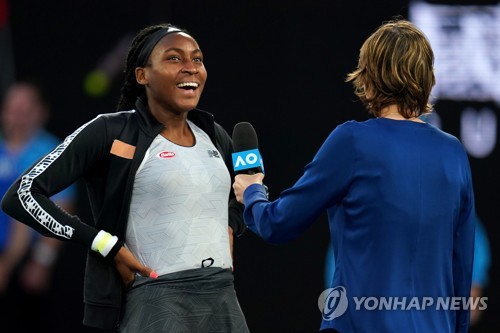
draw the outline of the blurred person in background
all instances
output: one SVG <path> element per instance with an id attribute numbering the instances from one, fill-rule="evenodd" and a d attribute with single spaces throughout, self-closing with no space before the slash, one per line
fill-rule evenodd
<path id="1" fill-rule="evenodd" d="M 41 236 L 25 225 L 13 219 L 1 211 L 0 216 L 0 321 L 3 331 L 13 332 L 24 327 L 31 327 L 34 319 L 40 331 L 44 330 L 47 303 L 47 294 L 50 290 L 53 271 L 62 243 L 58 240 Z M 40 87 L 33 81 L 15 82 L 7 89 L 0 112 L 0 192 L 3 196 L 10 185 L 32 164 L 59 144 L 61 140 L 44 128 L 49 116 L 49 109 Z M 53 196 L 54 201 L 69 212 L 74 212 L 76 191 L 73 186 Z M 29 312 L 29 320 L 25 319 Z"/>

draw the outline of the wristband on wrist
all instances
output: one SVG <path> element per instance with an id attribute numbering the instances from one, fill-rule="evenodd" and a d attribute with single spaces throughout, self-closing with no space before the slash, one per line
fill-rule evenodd
<path id="1" fill-rule="evenodd" d="M 114 245 L 110 251 L 107 256 L 107 258 L 112 259 L 114 258 L 122 246 L 124 246 L 124 243 L 120 240 L 118 240 L 115 245 Z"/>
<path id="2" fill-rule="evenodd" d="M 91 246 L 91 249 L 99 253 L 104 257 L 106 257 L 110 252 L 118 241 L 118 237 L 114 236 L 107 232 L 103 230 L 100 230 L 94 239 Z"/>

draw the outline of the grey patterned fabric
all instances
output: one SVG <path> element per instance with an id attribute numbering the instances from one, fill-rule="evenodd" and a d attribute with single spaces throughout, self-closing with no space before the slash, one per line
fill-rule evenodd
<path id="1" fill-rule="evenodd" d="M 149 278 L 138 277 L 126 295 L 125 308 L 119 329 L 119 333 L 158 333 L 162 332 L 175 333 L 207 333 L 211 332 L 224 333 L 234 332 L 243 333 L 249 332 L 246 321 L 239 304 L 234 287 L 234 277 L 230 269 L 223 269 L 215 267 L 205 267 L 207 268 L 192 269 L 163 275 L 154 280 Z"/>

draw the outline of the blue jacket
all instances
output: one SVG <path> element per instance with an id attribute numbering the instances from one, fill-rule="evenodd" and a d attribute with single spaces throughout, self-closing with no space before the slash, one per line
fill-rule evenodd
<path id="1" fill-rule="evenodd" d="M 349 121 L 337 127 L 328 137 L 313 159 L 305 168 L 303 175 L 291 188 L 284 190 L 276 200 L 269 203 L 263 186 L 255 184 L 248 187 L 244 194 L 245 209 L 244 218 L 249 228 L 269 242 L 276 243 L 286 242 L 300 235 L 324 212 L 328 213 L 329 225 L 335 256 L 335 273 L 330 285 L 329 316 L 323 315 L 322 328 L 333 328 L 341 332 L 419 332 L 468 332 L 469 310 L 461 305 L 456 309 L 443 310 L 443 302 L 462 301 L 467 302 L 470 294 L 474 246 L 474 196 L 468 157 L 458 139 L 426 123 L 379 118 L 361 122 Z M 388 307 L 382 302 L 391 296 L 396 303 Z M 267 165 L 267 174 L 273 169 Z M 344 305 L 338 302 L 344 298 Z"/>

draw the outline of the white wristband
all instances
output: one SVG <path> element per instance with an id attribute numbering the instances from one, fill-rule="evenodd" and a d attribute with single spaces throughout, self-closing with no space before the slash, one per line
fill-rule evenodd
<path id="1" fill-rule="evenodd" d="M 113 247 L 118 241 L 118 237 L 114 236 L 107 232 L 103 230 L 100 230 L 94 239 L 91 246 L 91 249 L 99 253 L 104 257 L 106 257 L 109 253 Z"/>

